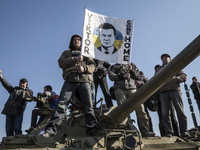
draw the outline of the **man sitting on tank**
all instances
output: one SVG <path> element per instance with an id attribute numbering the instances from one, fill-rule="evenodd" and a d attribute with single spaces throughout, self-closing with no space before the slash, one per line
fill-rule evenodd
<path id="1" fill-rule="evenodd" d="M 47 85 L 44 87 L 44 91 L 41 96 L 46 97 L 46 100 L 47 98 L 49 104 L 49 108 L 47 109 L 41 108 L 37 109 L 33 109 L 32 113 L 31 122 L 31 127 L 27 130 L 25 130 L 26 132 L 31 133 L 31 131 L 36 130 L 34 131 L 39 130 L 40 130 L 44 128 L 49 122 L 50 118 L 52 115 L 53 111 L 56 107 L 58 102 L 59 97 L 58 94 L 52 91 L 52 87 L 50 85 Z M 40 116 L 39 120 L 37 123 L 37 119 L 39 115 Z"/>
<path id="2" fill-rule="evenodd" d="M 46 126 L 45 133 L 42 135 L 49 138 L 54 136 L 56 134 L 57 126 L 59 122 L 66 113 L 67 107 L 69 104 L 70 100 L 74 95 L 77 90 L 80 95 L 81 95 L 81 100 L 84 106 L 85 115 L 86 129 L 86 134 L 90 136 L 96 136 L 96 132 L 98 131 L 97 124 L 98 126 L 97 121 L 95 116 L 93 107 L 92 102 L 91 86 L 92 78 L 91 74 L 94 72 L 95 68 L 95 63 L 93 59 L 87 57 L 83 57 L 81 54 L 81 43 L 82 37 L 78 35 L 73 35 L 71 38 L 70 44 L 69 45 L 69 49 L 63 52 L 58 61 L 60 68 L 62 68 L 63 72 L 63 77 L 65 81 L 62 88 L 60 95 L 58 104 L 54 111 L 50 121 L 48 125 Z"/>
<path id="3" fill-rule="evenodd" d="M 135 66 L 136 65 L 132 63 L 128 65 L 120 64 L 116 64 L 112 65 L 109 71 L 109 77 L 111 81 L 114 81 L 114 85 L 113 88 L 115 88 L 114 91 L 116 98 L 117 104 L 120 105 L 126 100 L 133 94 L 135 93 L 137 89 L 136 84 L 136 80 L 140 80 L 140 76 L 139 69 Z M 141 133 L 143 137 L 151 137 L 155 136 L 155 133 L 154 132 L 150 132 L 149 121 L 146 113 L 144 109 L 144 105 L 142 103 L 136 110 L 136 115 L 139 121 L 139 123 L 138 125 Z"/>

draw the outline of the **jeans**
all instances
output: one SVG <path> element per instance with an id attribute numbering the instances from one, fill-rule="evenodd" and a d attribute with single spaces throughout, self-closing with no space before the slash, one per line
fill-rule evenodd
<path id="1" fill-rule="evenodd" d="M 187 117 L 185 115 L 183 107 L 184 107 L 183 104 L 181 93 L 181 91 L 168 91 L 164 92 L 161 92 L 160 95 L 161 104 L 162 118 L 163 127 L 165 131 L 165 134 L 174 134 L 174 131 L 172 126 L 171 113 L 171 107 L 170 103 L 172 102 L 172 104 L 173 104 L 177 114 L 179 125 L 181 135 L 183 135 L 188 134 L 187 129 Z"/>
<path id="2" fill-rule="evenodd" d="M 66 113 L 67 109 L 67 107 L 69 104 L 70 98 L 71 100 L 75 93 L 76 92 L 80 93 L 79 94 L 84 107 L 85 112 L 86 130 L 86 134 L 88 133 L 90 129 L 95 128 L 97 128 L 97 122 L 96 118 L 94 114 L 94 110 L 92 104 L 92 103 L 91 84 L 83 82 L 82 83 L 72 82 L 65 81 L 62 88 L 57 106 L 54 111 L 49 123 L 46 127 L 45 131 L 51 134 L 51 135 L 55 135 L 56 133 L 57 126 L 59 122 Z"/>
<path id="3" fill-rule="evenodd" d="M 172 126 L 174 133 L 175 136 L 179 136 L 179 132 L 178 123 L 176 119 L 174 108 L 173 104 L 171 102 L 170 105 L 171 116 L 170 116 L 171 118 Z M 161 111 L 162 113 L 161 108 L 161 104 L 162 103 L 158 102 L 158 108 L 157 112 L 159 117 L 159 126 L 160 134 L 161 136 L 165 136 L 166 135 L 165 133 L 165 129 L 164 131 L 162 120 L 162 116 Z"/>
<path id="4" fill-rule="evenodd" d="M 44 118 L 45 117 L 41 116 L 42 112 L 42 110 L 38 109 L 33 109 L 32 113 L 31 122 L 31 127 L 34 127 L 35 128 L 38 123 L 39 125 L 41 123 Z M 37 118 L 39 115 L 40 117 L 40 118 L 37 124 Z"/>
<path id="5" fill-rule="evenodd" d="M 22 116 L 20 117 L 14 117 L 6 115 L 6 135 L 9 136 L 14 136 L 14 133 L 15 131 L 15 135 L 19 134 L 21 135 L 22 133 L 22 129 L 21 131 L 23 118 Z"/>
<path id="6" fill-rule="evenodd" d="M 97 97 L 97 93 L 98 85 L 100 85 L 100 87 L 104 95 L 106 104 L 108 108 L 112 107 L 113 105 L 111 97 L 108 90 L 108 85 L 106 76 L 104 77 L 100 78 L 102 79 L 96 80 L 94 81 L 95 87 L 95 104 L 97 102 L 96 97 Z"/>

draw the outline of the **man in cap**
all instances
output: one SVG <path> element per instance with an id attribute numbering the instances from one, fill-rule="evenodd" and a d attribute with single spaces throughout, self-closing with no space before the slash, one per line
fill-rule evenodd
<path id="1" fill-rule="evenodd" d="M 97 126 L 97 121 L 95 116 L 93 107 L 92 103 L 92 99 L 91 88 L 92 78 L 91 74 L 94 72 L 95 68 L 95 64 L 94 60 L 90 58 L 84 57 L 81 54 L 81 42 L 82 38 L 78 35 L 72 35 L 71 40 L 69 45 L 69 49 L 63 52 L 58 61 L 60 69 L 61 67 L 63 71 L 63 78 L 65 81 L 62 88 L 57 106 L 54 111 L 49 124 L 46 127 L 45 132 L 42 136 L 49 137 L 53 137 L 56 133 L 57 126 L 59 122 L 65 114 L 70 100 L 74 95 L 77 91 L 80 96 L 80 100 L 81 100 L 84 106 L 85 114 L 86 130 L 86 134 L 90 136 L 95 136 L 98 129 Z"/>
<path id="2" fill-rule="evenodd" d="M 174 132 L 172 127 L 171 116 L 170 118 L 171 111 L 170 107 L 171 109 L 170 103 L 172 102 L 176 111 L 178 119 L 181 137 L 188 137 L 189 135 L 188 131 L 187 130 L 187 117 L 185 116 L 184 109 L 181 92 L 180 83 L 184 82 L 187 80 L 187 76 L 182 70 L 179 72 L 171 79 L 164 85 L 160 88 L 160 99 L 161 103 L 162 119 L 163 127 L 165 131 L 165 135 L 170 137 L 174 135 Z M 165 67 L 171 60 L 171 58 L 169 54 L 163 54 L 162 56 L 161 54 L 162 66 L 163 67 Z"/>
<path id="3" fill-rule="evenodd" d="M 0 80 L 5 89 L 9 92 L 10 95 L 6 103 L 2 112 L 2 114 L 6 115 L 6 135 L 8 136 L 12 136 L 18 134 L 22 134 L 22 132 L 21 127 L 22 129 L 23 114 L 25 110 L 27 103 L 28 102 L 24 99 L 32 97 L 33 93 L 27 86 L 28 86 L 28 82 L 27 79 L 23 78 L 20 80 L 19 85 L 20 86 L 15 87 L 11 86 L 3 77 L 1 73 L 3 72 L 0 69 Z"/>
<path id="4" fill-rule="evenodd" d="M 156 100 L 158 103 L 158 109 L 157 111 L 159 119 L 159 126 L 160 134 L 161 136 L 165 136 L 165 131 L 163 127 L 162 118 L 161 108 L 160 95 L 160 91 L 158 91 L 160 90 L 156 91 L 153 95 Z M 174 107 L 171 101 L 170 106 L 170 113 L 171 111 L 170 115 L 172 126 L 174 133 L 175 136 L 179 136 L 179 131 L 178 124 L 175 114 Z M 160 65 L 156 65 L 154 69 L 155 70 L 155 74 L 163 67 Z"/>

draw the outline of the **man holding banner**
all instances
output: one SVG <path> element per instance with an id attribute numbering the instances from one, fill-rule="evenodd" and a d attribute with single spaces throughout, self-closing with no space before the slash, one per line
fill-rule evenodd
<path id="1" fill-rule="evenodd" d="M 135 80 L 138 80 L 140 76 L 138 68 L 131 62 L 131 57 L 132 43 L 131 43 L 133 35 L 133 20 L 130 20 L 114 18 L 98 14 L 85 9 L 85 14 L 83 30 L 83 43 L 81 51 L 81 54 L 88 57 L 103 61 L 117 63 L 117 64 L 112 66 L 109 72 L 109 77 L 111 81 L 115 81 L 114 87 L 116 87 L 115 91 L 118 105 L 122 104 L 125 100 L 133 94 L 136 90 Z M 140 121 L 139 127 L 143 136 L 155 136 L 155 133 L 149 132 L 149 128 L 148 119 L 146 114 L 144 110 L 144 106 L 142 104 L 136 111 L 137 116 Z"/>
<path id="2" fill-rule="evenodd" d="M 83 104 L 85 112 L 86 132 L 87 135 L 92 136 L 96 136 L 96 132 L 98 131 L 98 127 L 92 103 L 92 99 L 91 86 L 92 78 L 91 74 L 94 72 L 95 68 L 95 63 L 93 59 L 85 57 L 82 56 L 80 52 L 81 46 L 81 40 L 82 38 L 78 35 L 73 35 L 71 38 L 70 44 L 69 45 L 69 49 L 63 52 L 58 61 L 60 69 L 61 67 L 63 71 L 63 78 L 65 81 L 62 88 L 57 106 L 54 111 L 49 123 L 46 127 L 45 131 L 46 132 L 42 135 L 49 138 L 52 137 L 56 134 L 56 130 L 59 122 L 66 113 L 67 107 L 69 104 L 70 99 L 73 97 L 76 91 L 81 95 L 80 100 Z"/>

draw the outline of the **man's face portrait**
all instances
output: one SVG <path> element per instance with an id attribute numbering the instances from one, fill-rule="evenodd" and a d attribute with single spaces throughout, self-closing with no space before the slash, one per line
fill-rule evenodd
<path id="1" fill-rule="evenodd" d="M 193 82 L 197 82 L 197 78 L 193 78 Z"/>
<path id="2" fill-rule="evenodd" d="M 73 46 L 77 48 L 81 47 L 81 38 L 77 36 L 76 35 L 73 39 Z"/>
<path id="3" fill-rule="evenodd" d="M 101 29 L 100 31 L 99 38 L 101 42 L 102 46 L 106 47 L 110 47 L 114 45 L 115 40 L 115 36 L 114 31 L 113 29 Z"/>
<path id="4" fill-rule="evenodd" d="M 20 82 L 19 85 L 19 87 L 25 89 L 27 86 L 27 82 Z"/>
<path id="5" fill-rule="evenodd" d="M 167 57 L 168 56 L 163 56 L 162 61 L 163 65 L 165 65 L 171 61 L 171 58 Z"/>

